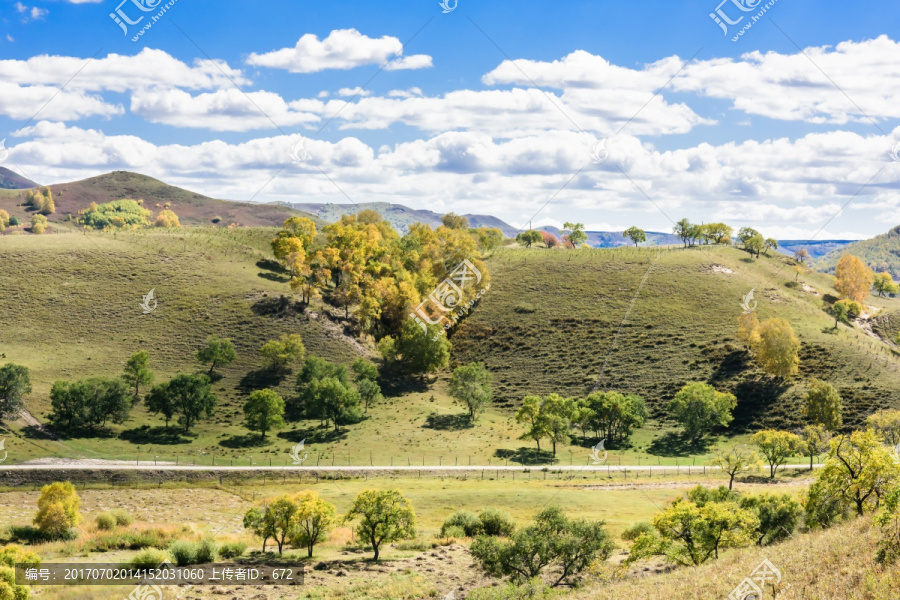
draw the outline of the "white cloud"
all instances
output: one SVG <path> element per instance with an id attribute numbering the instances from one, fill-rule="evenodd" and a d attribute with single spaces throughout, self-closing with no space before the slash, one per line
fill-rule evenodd
<path id="1" fill-rule="evenodd" d="M 40 85 L 34 86 L 22 86 L 0 80 L 0 113 L 16 120 L 27 120 L 38 114 L 42 119 L 61 120 L 75 120 L 91 116 L 111 117 L 123 114 L 124 110 L 121 105 L 108 103 L 98 96 L 89 94 L 79 90 L 62 90 L 49 86 Z"/>
<path id="2" fill-rule="evenodd" d="M 428 68 L 432 66 L 431 56 L 424 55 L 402 56 L 403 46 L 398 37 L 386 36 L 377 39 L 365 36 L 355 29 L 333 30 L 326 38 L 321 40 L 314 34 L 309 33 L 302 36 L 293 48 L 284 48 L 261 54 L 253 53 L 247 59 L 247 64 L 271 68 L 284 69 L 294 73 L 312 73 L 330 69 L 350 69 L 361 66 L 373 64 L 381 65 L 393 58 L 392 63 L 387 66 L 387 70 Z"/>

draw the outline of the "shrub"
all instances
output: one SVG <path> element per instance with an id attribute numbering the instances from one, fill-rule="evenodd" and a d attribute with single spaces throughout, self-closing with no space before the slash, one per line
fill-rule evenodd
<path id="1" fill-rule="evenodd" d="M 634 524 L 627 528 L 621 535 L 622 539 L 628 541 L 634 541 L 643 534 L 651 534 L 654 530 L 653 526 L 647 522 L 642 521 Z"/>
<path id="2" fill-rule="evenodd" d="M 123 509 L 114 509 L 108 513 L 113 516 L 118 526 L 128 526 L 132 524 L 134 520 L 133 516 L 127 511 Z"/>
<path id="3" fill-rule="evenodd" d="M 462 538 L 467 537 L 474 537 L 483 533 L 484 529 L 483 524 L 475 514 L 467 511 L 457 511 L 444 522 L 441 529 L 441 536 Z M 462 531 L 462 535 L 458 535 L 458 532 L 450 533 L 450 529 L 457 529 Z"/>
<path id="4" fill-rule="evenodd" d="M 47 225 L 47 221 L 46 217 L 40 214 L 36 214 L 32 216 L 31 225 L 31 229 L 32 233 L 37 234 L 42 234 L 46 231 Z"/>
<path id="5" fill-rule="evenodd" d="M 112 514 L 108 513 L 99 513 L 95 518 L 96 524 L 98 529 L 104 531 L 112 530 L 116 527 L 117 523 L 115 518 Z"/>
<path id="6" fill-rule="evenodd" d="M 80 500 L 75 490 L 74 485 L 69 482 L 56 482 L 43 487 L 38 502 L 38 512 L 34 519 L 34 523 L 42 533 L 51 538 L 63 538 L 69 530 L 81 521 L 81 516 L 78 510 L 80 506 Z"/>
<path id="7" fill-rule="evenodd" d="M 465 529 L 459 526 L 453 525 L 447 527 L 446 522 L 442 527 L 440 537 L 443 538 L 449 538 L 462 539 L 468 537 L 473 537 L 466 533 Z"/>
<path id="8" fill-rule="evenodd" d="M 478 588 L 471 590 L 467 596 L 467 600 L 548 600 L 562 595 L 551 588 L 539 578 L 534 578 L 521 585 L 510 583 L 495 587 Z"/>
<path id="9" fill-rule="evenodd" d="M 9 220 L 9 226 L 12 227 L 18 226 L 21 224 L 19 219 L 15 216 L 11 216 Z"/>
<path id="10" fill-rule="evenodd" d="M 130 562 L 130 565 L 136 569 L 149 569 L 154 568 L 167 561 L 168 555 L 163 551 L 156 549 L 148 549 L 142 551 L 133 557 Z"/>
<path id="11" fill-rule="evenodd" d="M 247 544 L 243 542 L 226 542 L 221 545 L 219 549 L 219 553 L 222 558 L 229 559 L 237 558 L 244 554 L 247 548 Z"/>
<path id="12" fill-rule="evenodd" d="M 175 228 L 181 227 L 178 216 L 172 211 L 167 209 L 160 212 L 156 218 L 154 224 L 156 227 Z"/>
<path id="13" fill-rule="evenodd" d="M 221 222 L 222 220 L 223 219 L 219 216 L 216 216 L 212 218 L 211 221 L 213 224 L 217 224 Z"/>
<path id="14" fill-rule="evenodd" d="M 189 566 L 197 563 L 198 553 L 198 546 L 195 542 L 179 541 L 174 541 L 169 548 L 169 553 L 173 560 L 177 566 Z"/>
<path id="15" fill-rule="evenodd" d="M 196 564 L 205 564 L 214 562 L 218 555 L 218 551 L 217 546 L 212 538 L 206 538 L 197 544 L 196 559 Z"/>
<path id="16" fill-rule="evenodd" d="M 513 534 L 516 527 L 516 523 L 509 514 L 501 510 L 489 508 L 480 513 L 479 518 L 481 522 L 483 534 L 489 536 L 496 536 L 507 537 Z"/>

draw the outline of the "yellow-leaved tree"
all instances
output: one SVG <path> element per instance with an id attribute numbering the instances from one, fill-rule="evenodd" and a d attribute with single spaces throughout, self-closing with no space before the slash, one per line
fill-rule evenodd
<path id="1" fill-rule="evenodd" d="M 850 299 L 864 305 L 874 282 L 874 273 L 856 256 L 846 253 L 838 262 L 835 272 L 835 288 L 842 298 Z"/>
<path id="2" fill-rule="evenodd" d="M 55 482 L 43 487 L 38 502 L 38 512 L 34 519 L 34 523 L 42 533 L 51 538 L 60 538 L 65 536 L 68 531 L 83 520 L 79 511 L 80 505 L 80 500 L 72 483 L 68 482 Z"/>
<path id="3" fill-rule="evenodd" d="M 800 342 L 789 322 L 782 319 L 772 318 L 763 322 L 758 329 L 758 336 L 753 347 L 758 365 L 767 373 L 783 379 L 798 373 Z"/>

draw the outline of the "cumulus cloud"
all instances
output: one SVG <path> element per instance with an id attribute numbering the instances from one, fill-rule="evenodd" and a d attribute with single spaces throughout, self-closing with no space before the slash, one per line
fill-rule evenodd
<path id="1" fill-rule="evenodd" d="M 385 68 L 389 70 L 428 68 L 432 66 L 432 57 L 425 55 L 402 56 L 403 46 L 398 38 L 390 36 L 371 38 L 354 29 L 333 30 L 326 38 L 320 40 L 317 35 L 310 33 L 303 35 L 293 48 L 284 48 L 261 54 L 251 53 L 246 62 L 252 65 L 286 70 L 292 73 L 312 73 L 330 69 L 350 69 L 361 66 L 375 64 L 381 65 L 394 58 Z"/>

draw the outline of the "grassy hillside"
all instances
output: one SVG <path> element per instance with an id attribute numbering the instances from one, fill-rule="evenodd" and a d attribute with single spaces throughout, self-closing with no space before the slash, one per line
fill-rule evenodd
<path id="1" fill-rule="evenodd" d="M 877 272 L 888 272 L 896 279 L 900 278 L 900 226 L 896 226 L 886 233 L 873 238 L 852 243 L 832 251 L 813 262 L 816 269 L 833 274 L 840 257 L 847 253 L 858 256 L 871 268 Z"/>
<path id="2" fill-rule="evenodd" d="M 834 294 L 829 277 L 812 273 L 795 282 L 789 259 L 777 253 L 754 260 L 736 248 L 629 249 L 573 251 L 502 249 L 491 259 L 492 287 L 478 308 L 452 334 L 455 364 L 482 360 L 494 374 L 497 399 L 512 409 L 526 394 L 555 392 L 581 397 L 593 388 L 637 392 L 645 397 L 658 417 L 665 402 L 688 380 L 706 380 L 737 395 L 736 429 L 761 426 L 789 427 L 799 423 L 803 379 L 815 376 L 835 383 L 845 399 L 845 422 L 855 424 L 880 406 L 899 405 L 900 364 L 887 345 L 845 325 L 833 331 L 834 320 L 821 310 L 823 294 Z M 759 320 L 777 316 L 791 322 L 802 343 L 800 378 L 782 384 L 760 372 L 734 338 L 741 298 L 754 288 Z M 898 307 L 898 300 L 870 298 L 872 310 Z"/>
<path id="3" fill-rule="evenodd" d="M 286 206 L 255 203 L 251 204 L 214 199 L 194 192 L 166 184 L 153 178 L 132 172 L 117 171 L 112 173 L 75 182 L 50 185 L 56 206 L 56 212 L 47 218 L 52 222 L 65 222 L 70 214 L 74 216 L 94 202 L 101 203 L 128 198 L 145 200 L 144 207 L 156 214 L 169 203 L 172 210 L 178 215 L 182 225 L 211 225 L 214 218 L 219 217 L 218 226 L 224 227 L 232 223 L 250 226 L 279 226 L 290 216 L 306 216 L 315 219 L 320 226 L 323 221 Z M 24 200 L 25 191 L 0 193 L 0 207 L 21 218 L 30 216 L 21 205 Z"/>
<path id="4" fill-rule="evenodd" d="M 200 368 L 193 355 L 210 333 L 233 339 L 239 356 L 213 387 L 221 402 L 214 419 L 200 423 L 190 436 L 179 435 L 138 405 L 127 422 L 100 433 L 52 442 L 26 422 L 17 423 L 5 443 L 13 463 L 41 456 L 172 460 L 176 456 L 207 465 L 213 455 L 242 464 L 283 464 L 291 445 L 305 439 L 313 460 L 326 464 L 505 464 L 506 459 L 545 463 L 549 456 L 531 454 L 532 444 L 517 439 L 523 430 L 512 416 L 524 394 L 557 392 L 580 397 L 596 386 L 644 394 L 658 418 L 662 404 L 687 380 L 708 380 L 739 396 L 734 438 L 723 442 L 745 441 L 751 426 L 797 424 L 803 377 L 816 376 L 834 382 L 845 397 L 847 422 L 852 425 L 877 408 L 893 404 L 900 390 L 897 360 L 885 344 L 847 326 L 832 331 L 833 321 L 821 310 L 822 294 L 832 292 L 827 275 L 803 276 L 808 291 L 793 282 L 781 254 L 754 260 L 732 248 L 583 250 L 503 249 L 489 259 L 493 287 L 472 314 L 452 333 L 453 364 L 484 360 L 494 375 L 496 403 L 471 427 L 447 391 L 447 372 L 431 383 L 415 382 L 387 390 L 385 401 L 368 412 L 367 419 L 338 433 L 304 420 L 260 443 L 242 425 L 241 406 L 250 390 L 269 385 L 286 397 L 293 396 L 294 372 L 272 381 L 261 370 L 258 346 L 282 333 L 300 332 L 309 353 L 347 364 L 363 352 L 373 356 L 371 341 L 360 344 L 344 335 L 341 321 L 327 318 L 320 304 L 307 311 L 280 296 L 290 294 L 286 276 L 269 259 L 268 243 L 276 229 L 196 227 L 170 231 L 152 229 L 133 232 L 5 236 L 0 239 L 4 267 L 0 272 L 0 362 L 12 361 L 30 367 L 35 388 L 26 406 L 42 422 L 49 411 L 49 391 L 54 380 L 120 374 L 124 360 L 139 348 L 149 350 L 158 381 Z M 760 319 L 778 315 L 791 321 L 804 343 L 801 379 L 782 385 L 759 373 L 733 339 L 739 300 L 755 287 Z M 687 455 L 702 465 L 712 448 L 685 449 L 671 444 L 673 424 L 656 419 L 634 435 L 634 448 L 612 450 L 611 464 L 686 464 Z M 559 448 L 558 462 L 583 465 L 588 457 L 580 439 Z M 158 308 L 146 316 L 138 305 L 150 289 L 155 289 Z M 887 314 L 898 307 L 898 300 L 872 299 L 871 305 Z M 653 267 L 636 299 L 635 292 L 652 263 Z"/>

